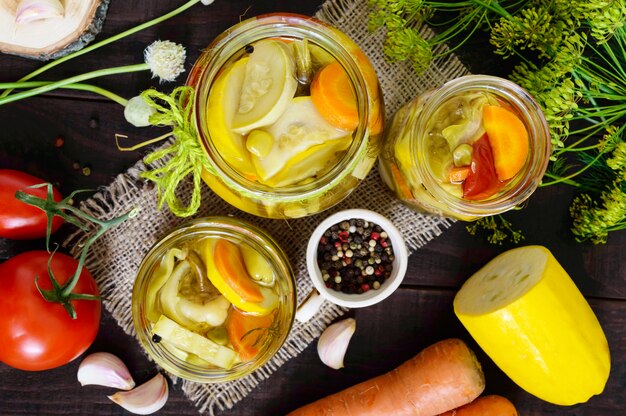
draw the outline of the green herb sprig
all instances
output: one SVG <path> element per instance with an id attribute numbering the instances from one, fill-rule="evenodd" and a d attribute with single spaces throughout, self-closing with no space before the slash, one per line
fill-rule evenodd
<path id="1" fill-rule="evenodd" d="M 520 242 L 525 238 L 520 230 L 515 229 L 512 224 L 501 215 L 495 215 L 497 216 L 482 217 L 466 226 L 466 230 L 470 235 L 475 236 L 484 233 L 486 236 L 488 243 L 496 245 L 502 245 L 504 242 L 509 241 L 516 244 Z"/>
<path id="2" fill-rule="evenodd" d="M 480 29 L 499 16 L 510 16 L 506 5 L 502 5 L 498 2 L 486 0 L 451 1 L 407 0 L 367 0 L 372 10 L 369 16 L 368 29 L 374 31 L 384 28 L 386 32 L 384 51 L 387 58 L 392 62 L 408 60 L 412 63 L 415 70 L 418 74 L 422 74 L 432 63 L 436 59 L 452 53 L 469 39 L 475 31 Z M 428 39 L 423 36 L 422 29 L 427 25 L 437 28 L 439 32 L 433 37 Z M 443 44 L 448 44 L 449 48 L 439 48 Z"/>
<path id="3" fill-rule="evenodd" d="M 516 59 L 516 66 L 509 78 L 530 92 L 542 108 L 549 125 L 552 143 L 551 162 L 541 186 L 562 184 L 577 187 L 582 193 L 576 197 L 570 209 L 573 234 L 578 241 L 605 242 L 610 232 L 626 228 L 626 185 L 622 161 L 624 157 L 624 133 L 626 123 L 626 2 L 621 0 L 480 0 L 457 2 L 441 2 L 421 0 L 371 0 L 370 29 L 386 28 L 385 54 L 392 61 L 410 59 L 419 74 L 432 64 L 434 48 L 442 43 L 455 41 L 451 51 L 468 41 L 478 29 L 488 29 L 494 52 L 504 59 Z M 510 225 L 484 219 L 468 228 L 474 233 L 481 228 L 493 231 L 491 238 L 496 244 L 511 230 Z M 424 24 L 432 25 L 438 35 L 428 40 L 421 38 L 420 31 Z"/>

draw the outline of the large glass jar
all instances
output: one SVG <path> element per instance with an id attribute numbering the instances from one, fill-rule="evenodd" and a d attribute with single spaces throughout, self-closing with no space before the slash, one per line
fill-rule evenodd
<path id="1" fill-rule="evenodd" d="M 379 162 L 379 170 L 384 181 L 401 201 L 419 211 L 469 221 L 510 210 L 523 202 L 533 193 L 540 182 L 548 164 L 551 149 L 549 131 L 544 115 L 536 102 L 524 89 L 506 79 L 482 75 L 469 75 L 450 81 L 439 88 L 422 94 L 405 105 L 395 114 L 387 131 Z"/>
<path id="2" fill-rule="evenodd" d="M 271 236 L 257 227 L 237 219 L 228 217 L 207 217 L 190 221 L 173 230 L 154 245 L 145 256 L 139 268 L 132 295 L 132 317 L 139 341 L 152 359 L 170 373 L 189 380 L 204 383 L 213 383 L 233 380 L 255 371 L 271 359 L 284 343 L 292 326 L 295 312 L 295 277 L 286 255 Z M 263 298 L 260 302 L 246 301 L 242 295 L 245 285 L 258 289 Z M 218 260 L 218 254 L 229 269 L 227 276 Z M 218 253 L 217 243 L 226 249 Z M 204 279 L 202 292 L 198 277 Z M 237 278 L 242 287 L 235 285 Z"/>
<path id="3" fill-rule="evenodd" d="M 211 167 L 203 172 L 203 179 L 214 192 L 229 203 L 246 212 L 267 218 L 297 218 L 320 212 L 338 203 L 350 193 L 370 171 L 378 155 L 384 122 L 383 99 L 375 72 L 368 59 L 355 43 L 340 31 L 311 17 L 289 14 L 269 14 L 246 20 L 225 31 L 203 52 L 190 73 L 187 84 L 195 88 L 194 117 L 198 135 Z M 263 105 L 265 99 L 273 94 L 279 98 L 266 100 L 273 105 Z"/>

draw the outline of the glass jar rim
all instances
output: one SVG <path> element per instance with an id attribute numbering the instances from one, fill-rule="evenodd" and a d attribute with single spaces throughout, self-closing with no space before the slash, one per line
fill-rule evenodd
<path id="1" fill-rule="evenodd" d="M 289 13 L 273 13 L 262 15 L 245 20 L 231 27 L 216 38 L 198 60 L 189 74 L 187 85 L 204 82 L 207 94 L 196 93 L 194 100 L 194 123 L 199 136 L 199 141 L 207 157 L 209 165 L 227 185 L 231 189 L 241 194 L 250 195 L 255 199 L 293 201 L 309 198 L 328 191 L 344 180 L 358 163 L 361 157 L 367 149 L 369 110 L 369 93 L 363 76 L 355 59 L 346 46 L 334 38 L 336 29 L 326 23 L 312 17 Z M 224 161 L 214 147 L 206 128 L 203 116 L 208 93 L 219 71 L 228 60 L 248 44 L 262 39 L 281 36 L 295 38 L 307 38 L 320 45 L 340 62 L 346 71 L 353 85 L 359 114 L 359 123 L 353 135 L 353 143 L 339 162 L 323 175 L 305 184 L 274 188 L 246 178 Z M 233 42 L 234 39 L 240 39 L 240 43 Z M 344 33 L 340 34 L 352 42 Z"/>
<path id="2" fill-rule="evenodd" d="M 510 80 L 490 75 L 467 75 L 448 81 L 437 89 L 430 91 L 416 123 L 416 132 L 423 132 L 430 116 L 447 100 L 460 94 L 471 91 L 485 91 L 505 100 L 521 116 L 529 134 L 529 158 L 522 171 L 506 186 L 506 190 L 495 197 L 486 200 L 472 201 L 457 197 L 443 189 L 428 167 L 428 163 L 413 163 L 414 169 L 418 170 L 426 188 L 436 199 L 445 203 L 449 210 L 462 216 L 479 217 L 492 215 L 504 212 L 521 204 L 534 192 L 547 168 L 551 152 L 550 134 L 547 122 L 541 108 L 532 96 L 524 89 Z M 421 140 L 417 134 L 413 134 L 410 139 L 411 160 L 419 161 L 419 154 L 427 155 L 427 140 Z"/>

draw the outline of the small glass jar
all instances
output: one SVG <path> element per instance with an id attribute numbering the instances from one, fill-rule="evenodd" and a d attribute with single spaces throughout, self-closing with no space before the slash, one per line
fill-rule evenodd
<path id="1" fill-rule="evenodd" d="M 232 27 L 216 38 L 201 55 L 190 72 L 187 84 L 196 90 L 194 105 L 194 120 L 201 144 L 211 167 L 203 172 L 202 178 L 214 192 L 230 204 L 248 213 L 267 218 L 296 218 L 318 213 L 340 202 L 365 178 L 373 166 L 378 155 L 384 122 L 384 109 L 382 95 L 376 74 L 368 59 L 355 43 L 340 31 L 311 17 L 292 14 L 268 14 L 246 20 Z M 277 40 L 290 49 L 297 43 L 306 40 L 311 56 L 313 66 L 318 61 L 326 59 L 337 61 L 346 73 L 355 99 L 358 122 L 350 133 L 351 143 L 339 158 L 327 163 L 324 170 L 296 183 L 276 186 L 258 180 L 254 174 L 238 168 L 225 157 L 225 147 L 216 134 L 210 134 L 216 127 L 212 125 L 209 96 L 222 74 L 238 61 L 249 56 L 254 50 L 255 43 L 267 39 Z M 301 81 L 295 96 L 309 95 L 306 76 L 302 84 L 300 70 L 297 66 L 294 76 Z M 242 133 L 239 146 L 245 148 L 249 133 Z M 316 153 L 304 159 L 315 161 Z"/>
<path id="2" fill-rule="evenodd" d="M 160 366 L 169 372 L 185 379 L 202 383 L 213 383 L 229 381 L 242 377 L 258 369 L 271 359 L 284 343 L 292 327 L 295 311 L 295 277 L 286 255 L 271 236 L 262 230 L 250 224 L 231 217 L 207 217 L 191 221 L 175 229 L 155 244 L 146 255 L 141 264 L 134 284 L 132 298 L 132 314 L 134 326 L 141 344 L 151 358 Z M 207 238 L 221 238 L 238 245 L 245 244 L 260 254 L 271 266 L 275 277 L 274 284 L 278 297 L 278 302 L 270 335 L 253 359 L 236 363 L 228 370 L 215 367 L 208 367 L 192 360 L 186 359 L 174 348 L 166 346 L 162 340 L 153 338 L 152 329 L 154 324 L 148 317 L 149 304 L 148 293 L 152 290 L 151 285 L 162 260 L 171 249 L 185 247 Z"/>
<path id="3" fill-rule="evenodd" d="M 469 75 L 452 80 L 437 89 L 426 92 L 412 100 L 397 111 L 387 131 L 379 161 L 379 170 L 384 181 L 402 202 L 418 211 L 468 221 L 501 213 L 514 208 L 526 200 L 537 188 L 547 167 L 551 150 L 548 126 L 540 107 L 526 91 L 514 83 L 502 78 L 483 75 Z M 463 102 L 465 96 L 472 100 L 478 97 L 489 104 L 504 108 L 515 115 L 527 132 L 528 152 L 518 172 L 512 177 L 498 183 L 499 187 L 496 192 L 483 198 L 465 198 L 463 181 L 455 182 L 449 172 L 455 167 L 456 147 L 442 139 L 446 120 L 441 121 L 443 113 L 460 126 L 468 120 L 460 121 L 466 113 L 457 102 Z M 478 120 L 479 126 L 472 125 L 478 136 L 484 133 L 483 121 Z M 475 169 L 474 158 L 465 160 L 468 169 Z"/>

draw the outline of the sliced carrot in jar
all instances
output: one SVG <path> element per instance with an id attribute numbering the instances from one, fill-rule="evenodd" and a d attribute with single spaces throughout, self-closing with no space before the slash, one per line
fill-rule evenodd
<path id="1" fill-rule="evenodd" d="M 264 316 L 257 316 L 246 314 L 236 309 L 232 309 L 226 323 L 226 328 L 229 340 L 233 347 L 238 352 L 240 360 L 246 361 L 254 358 L 259 352 L 264 343 L 275 318 L 275 312 Z"/>
<path id="2" fill-rule="evenodd" d="M 318 112 L 327 120 L 336 127 L 347 130 L 352 131 L 358 126 L 359 120 L 359 116 L 355 93 L 351 82 L 348 75 L 339 62 L 335 61 L 327 65 L 317 72 L 311 84 L 311 97 Z"/>
<path id="3" fill-rule="evenodd" d="M 263 296 L 257 283 L 254 282 L 247 272 L 242 255 L 238 246 L 224 239 L 219 239 L 216 243 L 214 249 L 214 259 L 215 265 L 221 276 L 232 289 L 245 301 L 258 303 L 263 301 Z"/>
<path id="4" fill-rule="evenodd" d="M 395 163 L 391 163 L 390 166 L 391 174 L 392 174 L 396 190 L 405 200 L 413 200 L 413 195 L 411 190 L 403 175 L 400 171 L 398 167 Z"/>
<path id="5" fill-rule="evenodd" d="M 504 108 L 490 105 L 486 105 L 483 109 L 483 122 L 493 154 L 495 169 L 499 180 L 504 181 L 512 178 L 524 167 L 529 153 L 529 137 L 525 126 L 521 119 L 514 113 Z"/>
<path id="6" fill-rule="evenodd" d="M 462 183 L 467 177 L 470 171 L 470 167 L 468 166 L 464 166 L 460 167 L 452 167 L 449 172 L 449 181 L 452 183 Z"/>

